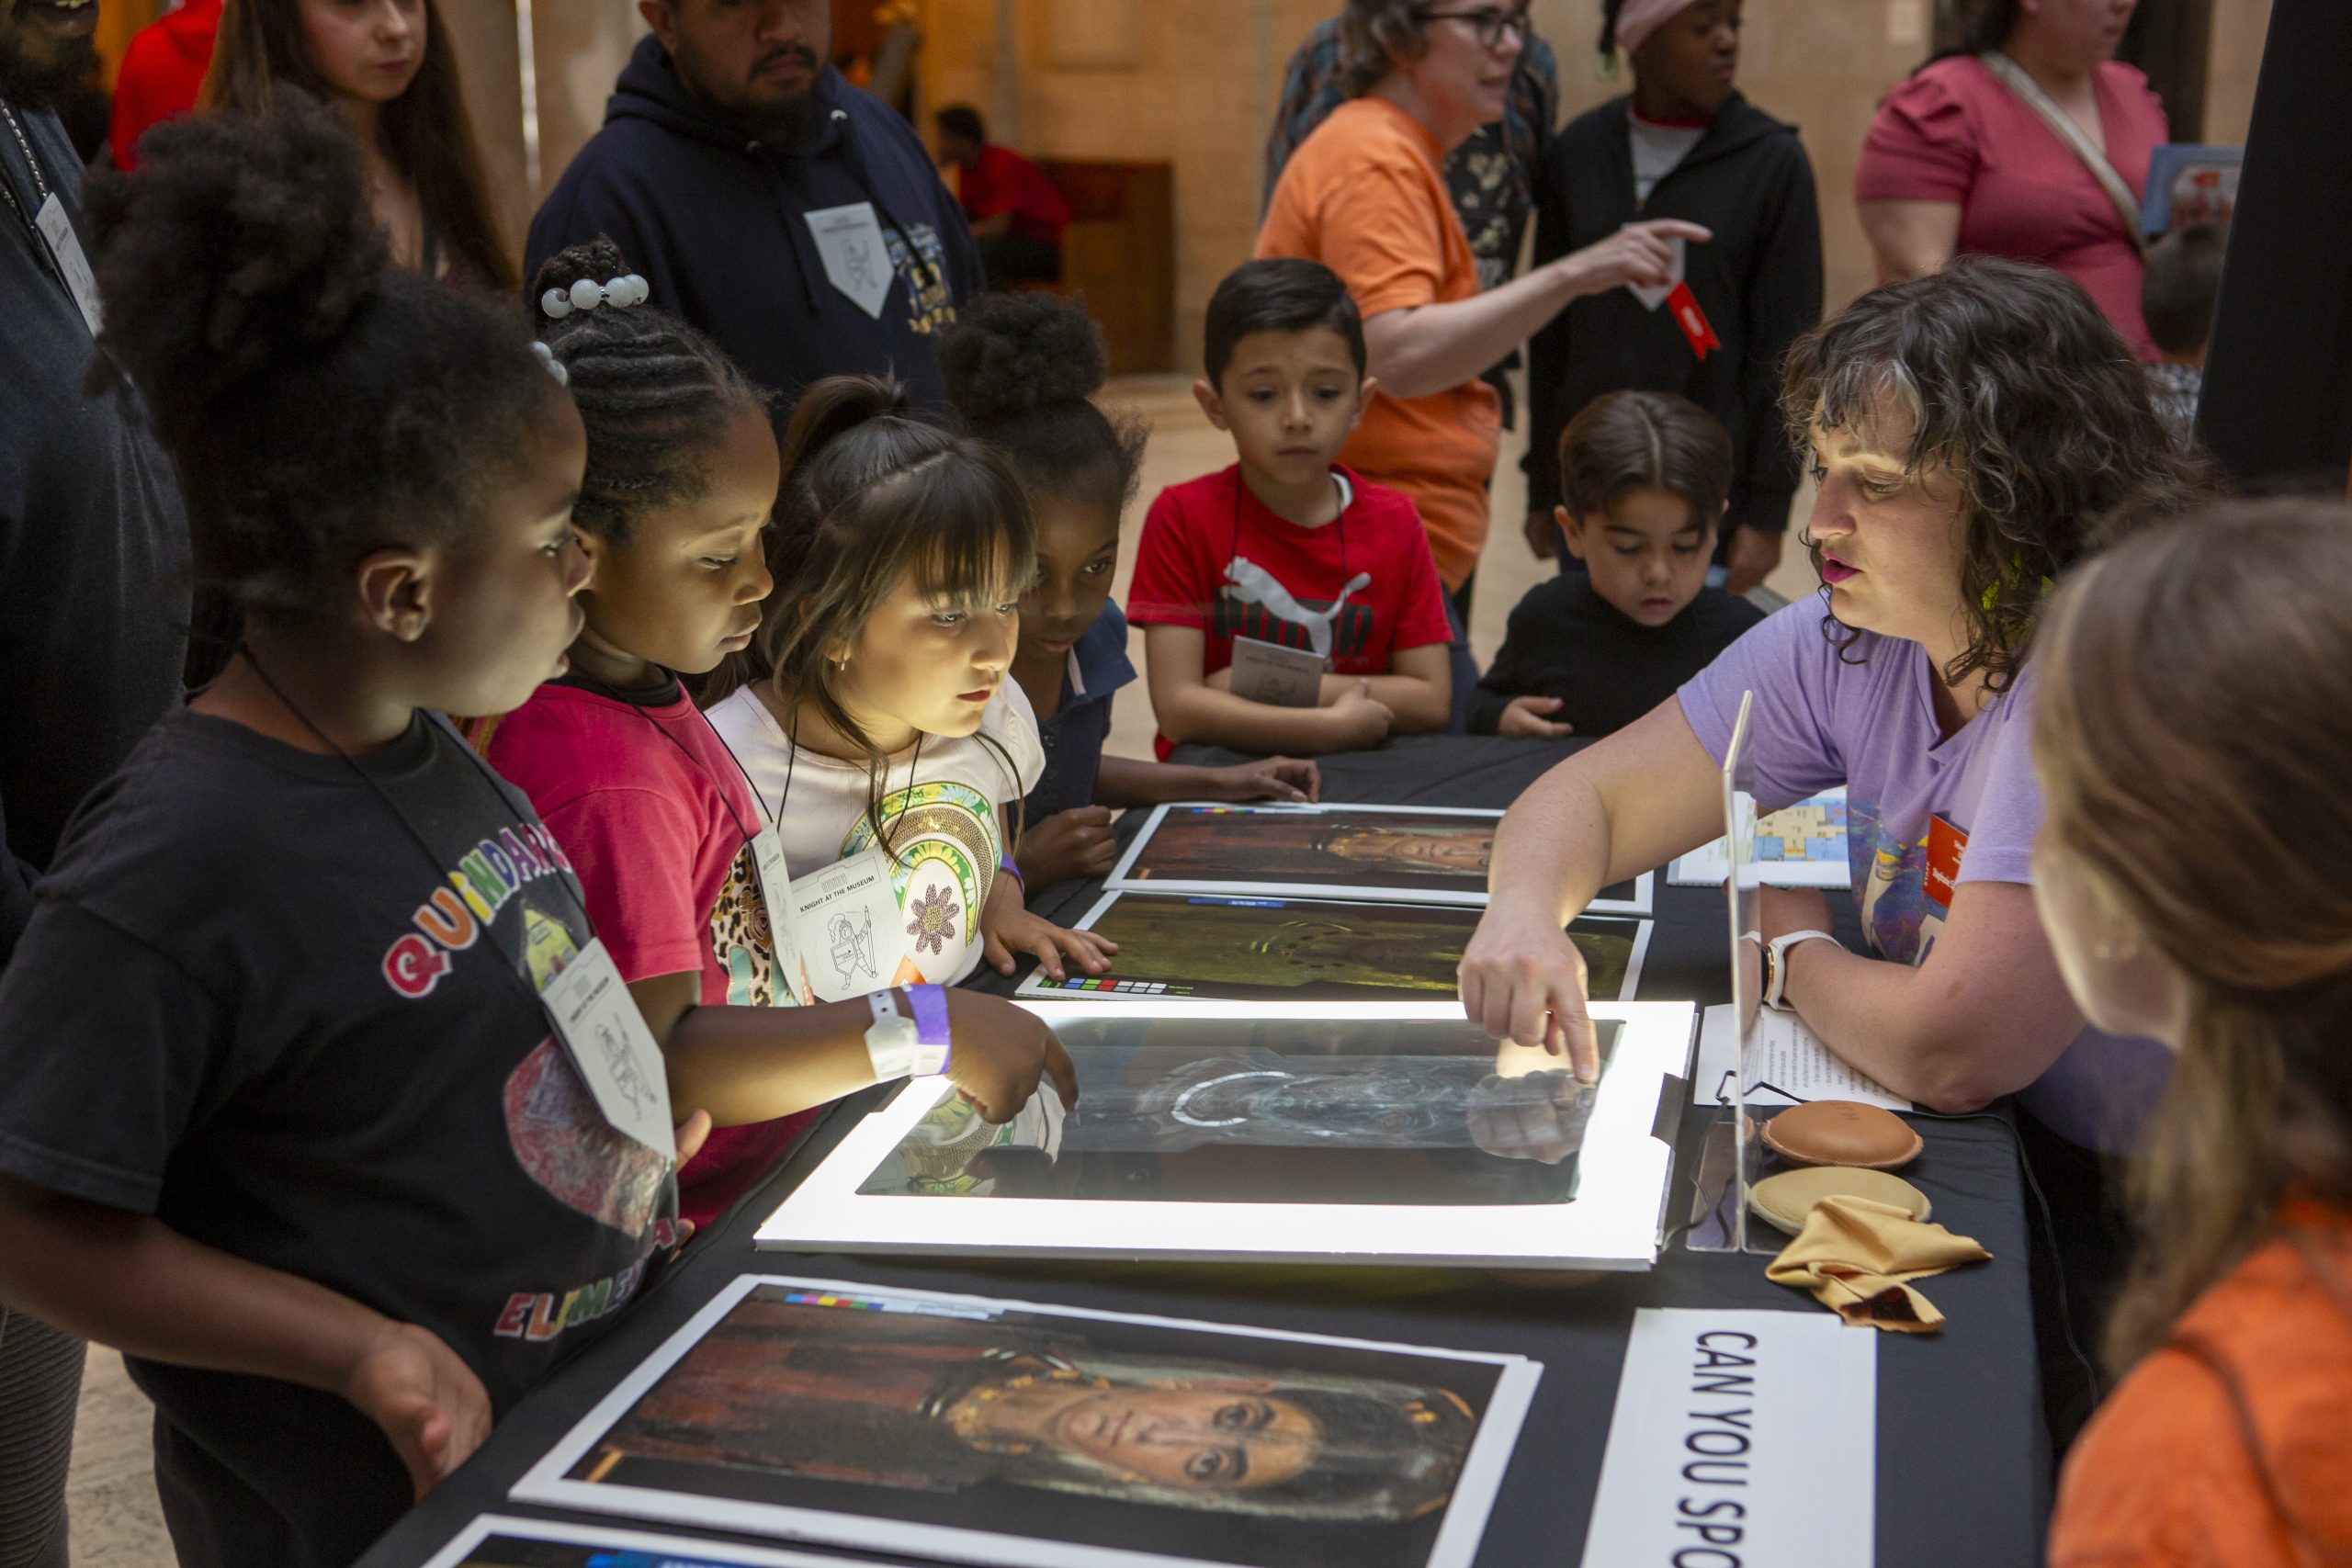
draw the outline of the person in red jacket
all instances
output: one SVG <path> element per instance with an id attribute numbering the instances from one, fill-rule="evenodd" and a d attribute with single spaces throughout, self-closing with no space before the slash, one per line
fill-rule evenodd
<path id="1" fill-rule="evenodd" d="M 942 109 L 934 116 L 942 162 L 958 169 L 957 195 L 979 247 L 990 290 L 1023 282 L 1058 283 L 1062 274 L 1061 240 L 1071 216 L 1067 201 L 1037 164 L 1012 150 L 988 143 L 984 120 L 974 107 L 957 103 Z"/>
<path id="2" fill-rule="evenodd" d="M 126 49 L 114 94 L 109 138 L 113 164 L 126 172 L 137 168 L 137 140 L 150 126 L 194 108 L 213 53 L 224 0 L 187 0 L 183 5 L 135 34 Z"/>

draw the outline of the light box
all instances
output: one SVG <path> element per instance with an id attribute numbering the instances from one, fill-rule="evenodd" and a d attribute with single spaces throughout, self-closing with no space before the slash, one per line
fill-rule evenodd
<path id="1" fill-rule="evenodd" d="M 1599 1086 L 1579 1090 L 1559 1059 L 1530 1047 L 1498 1046 L 1453 1002 L 1280 1004 L 1163 999 L 1040 1002 L 1034 1008 L 1064 1042 L 1080 1074 L 1080 1105 L 1067 1115 L 1048 1089 L 1003 1127 L 980 1122 L 944 1078 L 915 1079 L 860 1122 L 759 1229 L 758 1246 L 780 1250 L 1633 1270 L 1655 1262 L 1696 1015 L 1690 1003 L 1593 1003 L 1606 1056 Z"/>

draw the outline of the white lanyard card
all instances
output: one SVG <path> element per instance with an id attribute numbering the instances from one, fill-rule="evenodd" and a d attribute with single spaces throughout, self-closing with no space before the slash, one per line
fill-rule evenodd
<path id="1" fill-rule="evenodd" d="M 675 1134 L 662 1055 L 601 937 L 591 939 L 540 991 L 540 999 L 564 1047 L 608 1123 L 670 1159 L 675 1156 Z"/>

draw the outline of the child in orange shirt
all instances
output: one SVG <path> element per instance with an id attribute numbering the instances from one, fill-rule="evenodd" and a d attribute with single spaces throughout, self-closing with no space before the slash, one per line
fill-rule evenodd
<path id="1" fill-rule="evenodd" d="M 2047 808 L 2033 885 L 2061 967 L 2086 1015 L 2102 1031 L 2161 1037 L 2179 1054 L 2172 1083 L 2134 1174 L 2143 1251 L 2109 1329 L 2110 1358 L 2132 1371 L 2081 1437 L 2066 1465 L 2050 1543 L 2052 1568 L 2133 1565 L 2301 1568 L 2352 1557 L 2352 815 L 2343 809 L 2342 782 L 2352 768 L 2352 614 L 2337 586 L 2352 570 L 2352 510 L 2310 501 L 2223 509 L 2138 537 L 2088 566 L 2063 592 L 2042 637 L 2035 750 Z"/>

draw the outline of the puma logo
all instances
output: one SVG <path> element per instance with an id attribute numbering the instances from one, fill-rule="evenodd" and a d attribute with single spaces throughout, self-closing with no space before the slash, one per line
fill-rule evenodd
<path id="1" fill-rule="evenodd" d="M 1237 554 L 1225 570 L 1225 583 L 1235 599 L 1261 607 L 1270 616 L 1299 626 L 1306 635 L 1310 650 L 1319 657 L 1330 657 L 1334 627 L 1350 596 L 1367 588 L 1372 581 L 1369 572 L 1360 572 L 1348 581 L 1328 611 L 1308 611 L 1265 570 Z"/>

